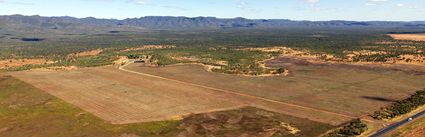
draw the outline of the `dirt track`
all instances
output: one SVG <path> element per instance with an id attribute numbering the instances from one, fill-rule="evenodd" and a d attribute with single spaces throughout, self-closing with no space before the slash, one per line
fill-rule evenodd
<path id="1" fill-rule="evenodd" d="M 351 119 L 350 116 L 312 109 L 300 106 L 270 101 L 249 96 L 234 94 L 206 87 L 202 87 L 153 76 L 145 75 L 137 75 L 133 73 L 121 71 L 116 68 L 110 67 L 95 68 L 83 69 L 75 71 L 64 71 L 60 72 L 50 71 L 36 71 L 14 72 L 10 74 L 70 103 L 75 105 L 101 118 L 116 124 L 166 120 L 180 117 L 192 113 L 198 113 L 229 109 L 250 105 L 264 109 L 278 112 L 312 120 L 337 125 Z"/>

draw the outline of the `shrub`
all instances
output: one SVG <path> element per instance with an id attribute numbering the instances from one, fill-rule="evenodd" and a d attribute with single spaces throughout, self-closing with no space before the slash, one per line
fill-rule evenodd
<path id="1" fill-rule="evenodd" d="M 355 119 L 348 124 L 339 129 L 338 129 L 323 136 L 324 137 L 354 137 L 360 135 L 368 129 L 366 124 L 364 123 L 359 119 Z"/>
<path id="2" fill-rule="evenodd" d="M 384 108 L 380 108 L 382 109 L 379 111 L 373 112 L 375 113 L 370 116 L 376 119 L 380 120 L 385 119 L 391 119 L 396 117 L 410 112 L 423 105 L 425 105 L 425 90 L 418 90 L 420 91 L 416 91 L 416 93 L 412 95 L 408 98 L 394 103 L 388 107 Z"/>

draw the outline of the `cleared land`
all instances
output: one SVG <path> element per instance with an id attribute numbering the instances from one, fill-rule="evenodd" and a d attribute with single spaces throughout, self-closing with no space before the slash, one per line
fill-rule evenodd
<path id="1" fill-rule="evenodd" d="M 352 118 L 344 115 L 288 104 L 261 99 L 254 96 L 245 96 L 210 88 L 197 86 L 193 85 L 146 75 L 139 75 L 132 73 L 121 71 L 116 68 L 109 67 L 80 69 L 75 71 L 28 71 L 14 72 L 10 74 L 70 103 L 75 105 L 101 118 L 118 124 L 175 119 L 191 113 L 199 113 L 231 109 L 246 106 L 251 106 L 295 116 L 321 122 L 337 125 L 343 123 Z"/>
<path id="2" fill-rule="evenodd" d="M 171 83 L 150 77 L 139 77 L 128 73 L 122 72 L 115 68 L 109 67 L 83 69 L 76 71 L 32 71 L 11 73 L 13 76 L 25 81 L 47 92 L 81 108 L 99 117 L 117 124 L 163 120 L 168 119 L 177 119 L 184 115 L 192 113 L 196 113 L 235 108 L 243 105 L 243 104 L 231 99 L 227 96 L 223 94 L 213 94 L 213 92 L 203 92 L 205 89 L 184 85 L 177 83 Z"/>
<path id="3" fill-rule="evenodd" d="M 168 121 L 128 124 L 114 125 L 63 101 L 45 92 L 19 80 L 9 76 L 0 75 L 0 136 L 14 137 L 15 136 L 92 136 L 115 137 L 120 136 L 124 137 L 129 136 L 155 137 L 176 136 L 206 136 L 210 135 L 219 136 L 236 136 L 247 135 L 265 136 L 263 135 L 308 137 L 319 135 L 335 127 L 330 125 L 282 114 L 267 111 L 255 108 L 249 107 L 233 110 L 191 115 L 180 121 Z"/>
<path id="4" fill-rule="evenodd" d="M 425 41 L 425 34 L 389 34 L 389 37 L 390 35 L 393 39 L 398 40 L 403 40 L 418 41 Z"/>
<path id="5" fill-rule="evenodd" d="M 234 136 L 251 135 L 262 136 L 266 135 L 307 137 L 319 135 L 335 127 L 334 126 L 291 116 L 276 113 L 250 107 L 225 111 L 191 115 L 180 121 L 167 121 L 129 124 L 113 125 L 86 112 L 26 83 L 9 76 L 4 76 L 0 75 L 0 136 L 14 137 L 17 136 L 74 136 L 131 137 L 135 137 L 140 136 L 144 137 L 193 136 L 207 136 L 211 135 L 216 136 Z"/>
<path id="6" fill-rule="evenodd" d="M 88 113 L 75 106 L 69 104 L 45 92 L 15 78 L 0 74 L 0 136 L 5 137 L 20 137 L 37 136 L 42 137 L 65 136 L 82 136 L 103 137 L 127 135 L 137 135 L 145 137 L 158 136 L 158 137 L 171 136 L 175 135 L 180 121 L 167 121 L 119 125 L 114 125 Z"/>
<path id="7" fill-rule="evenodd" d="M 424 87 L 425 76 L 421 75 L 413 74 L 397 71 L 380 71 L 360 69 L 348 67 L 342 67 L 307 65 L 297 65 L 291 66 L 292 74 L 288 77 L 279 76 L 277 77 L 250 77 L 208 72 L 198 65 L 177 65 L 157 68 L 147 67 L 131 64 L 127 69 L 159 76 L 186 82 L 213 87 L 264 98 L 281 102 L 289 103 L 331 112 L 353 116 L 364 116 L 370 114 L 374 111 L 397 100 L 407 97 L 413 92 Z"/>

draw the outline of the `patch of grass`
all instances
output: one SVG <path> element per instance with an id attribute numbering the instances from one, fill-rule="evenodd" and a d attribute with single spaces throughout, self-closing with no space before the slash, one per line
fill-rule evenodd
<path id="1" fill-rule="evenodd" d="M 133 134 L 141 136 L 173 136 L 179 121 L 168 121 L 132 124 L 120 125 L 113 125 L 61 100 L 50 95 L 30 85 L 9 76 L 0 75 L 0 136 L 118 136 L 124 134 Z"/>

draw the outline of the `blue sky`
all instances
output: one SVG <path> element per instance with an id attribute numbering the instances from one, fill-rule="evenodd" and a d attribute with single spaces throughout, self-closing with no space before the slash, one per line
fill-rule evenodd
<path id="1" fill-rule="evenodd" d="M 307 20 L 355 20 L 359 21 L 380 20 L 405 21 L 420 20 L 425 20 L 425 0 L 0 0 L 0 15 L 22 14 L 27 15 L 58 16 L 89 17 L 122 19 L 146 16 L 186 16 L 190 17 L 205 16 L 211 16 L 223 18 L 243 17 L 247 18 Z"/>

